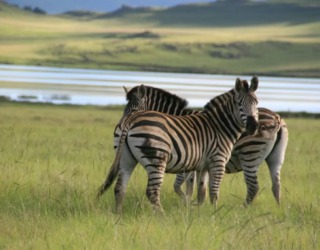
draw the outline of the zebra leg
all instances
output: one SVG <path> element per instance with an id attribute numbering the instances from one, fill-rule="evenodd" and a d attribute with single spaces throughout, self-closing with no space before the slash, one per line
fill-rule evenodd
<path id="1" fill-rule="evenodd" d="M 245 205 L 248 205 L 252 203 L 256 196 L 259 190 L 259 185 L 257 176 L 257 172 L 261 163 L 262 163 L 265 158 L 266 152 L 265 154 L 266 149 L 265 148 L 267 144 L 264 144 L 265 147 L 257 149 L 254 151 L 249 152 L 249 148 L 247 148 L 237 152 L 243 171 L 244 177 L 245 183 L 246 181 L 247 191 L 247 196 L 245 201 Z"/>
<path id="2" fill-rule="evenodd" d="M 152 165 L 152 164 L 144 166 L 147 172 L 148 176 L 148 182 L 146 192 L 146 194 L 149 200 L 155 209 L 161 212 L 163 212 L 163 210 L 160 201 L 160 192 L 163 181 L 163 177 L 165 172 L 165 162 L 163 162 L 163 166 L 156 164 L 158 165 Z"/>
<path id="3" fill-rule="evenodd" d="M 184 202 L 187 202 L 192 198 L 194 190 L 196 176 L 196 172 L 194 170 L 193 172 L 185 173 L 181 173 L 177 174 L 174 184 L 174 189 L 177 194 L 182 198 Z M 181 187 L 182 185 L 186 180 L 186 194 L 182 191 Z"/>
<path id="4" fill-rule="evenodd" d="M 217 160 L 213 160 L 212 162 L 209 166 L 209 186 L 210 202 L 214 205 L 215 211 L 217 208 L 217 204 L 219 197 L 219 190 L 221 182 L 225 172 L 225 162 L 221 161 L 221 159 Z"/>
<path id="5" fill-rule="evenodd" d="M 132 173 L 134 169 L 138 162 L 133 156 L 127 146 L 128 145 L 124 145 L 122 155 L 123 153 L 123 157 L 121 157 L 120 164 L 120 170 L 118 176 L 118 177 L 114 190 L 116 206 L 116 211 L 120 214 L 122 214 L 122 206 L 124 197 L 126 192 L 127 184 Z"/>
<path id="6" fill-rule="evenodd" d="M 245 203 L 245 205 L 250 205 L 256 196 L 259 190 L 259 185 L 257 177 L 257 171 L 261 162 L 260 160 L 260 163 L 253 166 L 247 166 L 242 164 L 245 182 L 246 182 L 247 190 L 247 195 Z"/>
<path id="7" fill-rule="evenodd" d="M 195 185 L 197 177 L 196 176 L 196 172 L 194 171 L 192 172 L 183 174 L 185 175 L 186 185 L 186 194 L 189 199 L 191 199 L 193 195 Z"/>
<path id="8" fill-rule="evenodd" d="M 203 204 L 206 198 L 207 192 L 207 188 L 209 177 L 208 172 L 207 170 L 203 170 L 201 171 L 197 171 L 197 185 L 198 187 L 197 192 L 197 196 L 198 204 L 201 205 Z"/>
<path id="9" fill-rule="evenodd" d="M 272 151 L 266 159 L 269 169 L 272 181 L 272 188 L 273 194 L 278 204 L 280 205 L 281 190 L 280 175 L 280 171 L 284 161 L 286 148 L 287 147 L 288 137 L 288 131 L 285 124 L 283 120 L 282 121 L 281 128 L 278 133 L 278 138 Z"/>
<path id="10" fill-rule="evenodd" d="M 184 201 L 186 202 L 187 200 L 187 198 L 185 194 L 182 190 L 181 187 L 184 182 L 187 175 L 186 173 L 180 173 L 176 175 L 176 178 L 174 184 L 174 190 L 183 200 Z"/>
<path id="11" fill-rule="evenodd" d="M 244 206 L 251 204 L 257 195 L 259 189 L 259 185 L 257 176 L 257 172 L 259 167 L 266 157 L 270 151 L 273 144 L 273 140 L 274 136 L 272 136 L 268 133 L 265 135 L 258 134 L 254 136 L 248 136 L 237 142 L 235 148 L 230 159 L 233 163 L 240 164 L 240 168 L 236 167 L 235 169 L 240 169 L 242 168 L 247 188 L 247 194 Z"/>

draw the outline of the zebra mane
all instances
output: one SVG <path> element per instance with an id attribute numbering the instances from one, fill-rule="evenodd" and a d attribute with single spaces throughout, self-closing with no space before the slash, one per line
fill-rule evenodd
<path id="1" fill-rule="evenodd" d="M 223 94 L 217 96 L 211 99 L 204 107 L 204 111 L 210 111 L 210 110 L 218 108 L 221 104 L 224 104 L 230 100 L 235 96 L 235 91 L 236 90 L 232 89 L 231 90 Z"/>
<path id="2" fill-rule="evenodd" d="M 188 101 L 176 95 L 162 89 L 150 86 L 148 86 L 144 85 L 144 86 L 146 90 L 146 96 L 147 100 L 145 100 L 145 102 L 150 104 L 155 100 L 151 100 L 152 97 L 152 99 L 159 98 L 161 97 L 162 101 L 169 103 L 174 103 L 177 108 L 177 110 L 183 110 L 187 107 L 188 103 Z M 129 101 L 137 95 L 139 86 L 141 85 L 139 85 L 134 87 L 129 91 L 128 90 L 126 97 L 127 101 Z"/>

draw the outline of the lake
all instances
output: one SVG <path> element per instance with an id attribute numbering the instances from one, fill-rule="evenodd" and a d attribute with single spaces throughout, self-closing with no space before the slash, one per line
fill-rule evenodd
<path id="1" fill-rule="evenodd" d="M 163 73 L 118 71 L 75 69 L 71 69 L 46 67 L 7 65 L 0 65 L 0 87 L 1 91 L 0 96 L 6 96 L 14 100 L 22 101 L 23 100 L 45 102 L 78 104 L 82 105 L 87 104 L 99 105 L 124 104 L 126 103 L 123 86 L 130 88 L 142 84 L 162 88 L 175 94 L 187 99 L 190 107 L 202 107 L 213 97 L 227 91 L 234 86 L 235 80 L 238 76 L 242 79 L 250 80 L 252 76 L 211 75 L 199 74 Z M 303 111 L 320 113 L 320 79 L 269 77 L 259 76 L 259 87 L 256 93 L 259 100 L 259 106 L 268 108 L 274 111 Z"/>

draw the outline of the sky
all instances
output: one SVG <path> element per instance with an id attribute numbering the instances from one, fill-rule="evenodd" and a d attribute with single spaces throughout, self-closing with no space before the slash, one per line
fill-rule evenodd
<path id="1" fill-rule="evenodd" d="M 29 6 L 33 7 L 38 7 L 44 10 L 50 14 L 54 14 L 61 13 L 72 10 L 88 10 L 106 12 L 114 11 L 122 6 L 122 4 L 129 5 L 135 7 L 144 6 L 148 6 L 171 7 L 180 4 L 184 4 L 202 2 L 208 2 L 211 0 L 205 1 L 207 0 L 4 0 L 11 4 L 17 4 L 21 7 Z"/>

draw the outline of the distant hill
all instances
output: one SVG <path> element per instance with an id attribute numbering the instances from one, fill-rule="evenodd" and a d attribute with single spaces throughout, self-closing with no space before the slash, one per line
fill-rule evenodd
<path id="1" fill-rule="evenodd" d="M 140 7 L 145 6 L 150 7 L 155 6 L 165 8 L 173 7 L 177 5 L 190 4 L 206 2 L 206 0 L 127 0 L 123 1 L 115 0 L 96 0 L 92 1 L 82 0 L 66 0 L 62 1 L 40 0 L 6 0 L 7 2 L 13 4 L 17 4 L 21 8 L 26 6 L 30 6 L 33 8 L 38 7 L 44 10 L 50 14 L 60 14 L 65 12 L 83 10 L 98 12 L 111 12 L 121 8 L 121 5 L 124 4 L 129 5 L 135 7 Z M 320 6 L 320 0 L 266 0 L 263 2 L 288 3 L 296 3 L 300 5 L 307 6 L 305 5 L 314 6 Z M 243 2 L 243 0 L 223 0 L 230 2 Z M 213 2 L 215 1 L 207 1 L 208 2 Z"/>
<path id="2" fill-rule="evenodd" d="M 268 0 L 269 2 L 274 3 L 294 3 L 298 4 L 302 6 L 320 6 L 320 1 L 316 0 Z"/>
<path id="3" fill-rule="evenodd" d="M 231 0 L 213 2 L 178 5 L 170 8 L 150 7 L 137 7 L 126 5 L 112 12 L 81 10 L 72 10 L 59 15 L 37 14 L 32 11 L 36 6 L 32 6 L 26 10 L 0 0 L 0 42 L 0 64 L 38 65 L 77 68 L 173 72 L 248 75 L 254 74 L 280 76 L 320 77 L 320 4 L 314 1 L 277 0 L 261 1 Z"/>
<path id="4" fill-rule="evenodd" d="M 82 19 L 121 19 L 121 21 L 132 23 L 156 23 L 158 27 L 164 26 L 169 27 L 175 26 L 194 27 L 231 27 L 240 26 L 267 25 L 279 23 L 287 23 L 290 25 L 302 24 L 320 21 L 320 0 L 306 0 L 302 1 L 294 0 L 276 0 L 260 1 L 238 0 L 221 0 L 214 2 L 207 2 L 187 4 L 183 4 L 168 8 L 150 7 L 136 7 L 124 5 L 112 12 L 105 12 L 100 9 L 97 11 L 93 11 L 83 8 L 80 10 L 74 10 L 81 8 L 82 4 L 82 0 L 75 3 L 71 0 L 64 0 L 76 8 L 59 15 L 71 18 Z M 22 9 L 24 6 L 20 6 L 20 11 L 18 6 L 8 4 L 4 1 L 0 0 L 0 2 L 3 6 L 2 13 L 11 13 L 18 11 L 25 14 Z M 27 0 L 30 4 L 26 6 L 33 8 L 40 8 L 36 5 L 32 6 L 31 3 L 46 3 L 46 0 Z M 100 1 L 91 1 L 93 7 Z M 140 3 L 144 3 L 144 1 L 136 1 Z M 7 0 L 10 2 L 15 2 L 12 0 Z"/>
<path id="5" fill-rule="evenodd" d="M 82 18 L 93 19 L 98 17 L 101 16 L 101 12 L 90 11 L 86 10 L 75 10 L 73 11 L 68 11 L 61 14 L 63 16 L 65 16 L 73 18 Z"/>
<path id="6" fill-rule="evenodd" d="M 138 7 L 133 7 L 125 5 L 121 8 L 113 12 L 90 15 L 85 16 L 88 18 L 97 19 L 120 19 L 132 23 L 138 22 L 147 23 L 157 23 L 157 26 L 168 26 L 205 27 L 227 27 L 261 25 L 267 25 L 279 23 L 287 23 L 290 25 L 302 24 L 320 21 L 320 2 L 311 0 L 307 1 L 281 0 L 261 1 L 230 0 L 226 1 L 222 1 L 193 4 L 178 5 L 174 7 L 168 8 Z M 75 17 L 80 17 L 78 12 L 72 14 Z M 68 12 L 69 15 L 73 13 Z"/>
<path id="7" fill-rule="evenodd" d="M 14 16 L 20 16 L 31 15 L 31 16 L 39 14 L 44 14 L 39 7 L 29 8 L 24 9 L 19 7 L 18 5 L 8 3 L 8 2 L 1 0 L 0 1 L 0 17 L 9 16 L 13 17 Z"/>
<path id="8" fill-rule="evenodd" d="M 43 0 L 7 0 L 8 3 L 17 4 L 22 8 L 25 6 L 39 7 L 43 9 L 50 14 L 59 14 L 70 11 L 79 10 L 97 11 L 110 12 L 120 8 L 122 3 L 136 7 L 143 6 L 151 6 L 170 7 L 174 6 L 178 4 L 185 4 L 190 3 L 203 2 L 203 0 L 126 0 L 122 1 L 116 0 L 95 0 L 91 1 L 85 0 L 65 0 L 61 1 Z"/>

